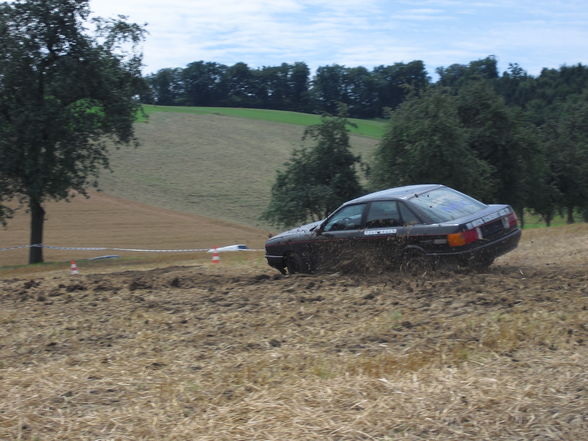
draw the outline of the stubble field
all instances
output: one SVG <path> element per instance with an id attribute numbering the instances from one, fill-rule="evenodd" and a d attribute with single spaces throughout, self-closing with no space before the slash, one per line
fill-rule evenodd
<path id="1" fill-rule="evenodd" d="M 261 248 L 269 231 L 203 216 L 165 209 L 111 196 L 103 193 L 91 192 L 89 199 L 79 196 L 68 202 L 50 202 L 45 205 L 46 214 L 44 241 L 46 245 L 70 248 L 91 248 L 95 247 L 166 250 L 193 249 L 204 249 L 242 243 L 246 244 L 251 248 Z M 29 274 L 45 270 L 49 267 L 68 271 L 71 258 L 81 264 L 79 260 L 113 254 L 120 255 L 122 259 L 140 264 L 147 262 L 158 264 L 179 259 L 199 261 L 205 261 L 211 258 L 200 253 L 186 253 L 178 254 L 130 252 L 107 250 L 63 250 L 46 248 L 44 252 L 46 262 L 52 262 L 41 267 L 27 266 L 20 268 L 0 268 L 0 277 L 15 274 Z M 29 215 L 21 208 L 4 228 L 0 227 L 0 249 L 25 245 L 29 243 Z M 28 249 L 23 248 L 0 252 L 0 267 L 24 265 L 27 261 Z M 118 260 L 113 263 L 115 267 L 121 264 Z"/>
<path id="2" fill-rule="evenodd" d="M 298 125 L 233 117 L 220 114 L 195 114 L 155 112 L 150 114 L 149 123 L 139 123 L 135 125 L 136 134 L 141 144 L 137 149 L 125 148 L 113 151 L 111 155 L 112 174 L 107 172 L 102 175 L 100 181 L 105 192 L 127 199 L 139 201 L 155 206 L 192 213 L 241 224 L 270 228 L 258 218 L 270 202 L 271 188 L 276 178 L 276 169 L 282 169 L 296 147 L 314 145 L 313 139 L 302 142 L 305 127 Z M 350 140 L 353 153 L 361 156 L 365 162 L 370 159 L 377 143 L 377 139 L 351 135 Z"/>
<path id="3" fill-rule="evenodd" d="M 82 268 L 82 273 L 73 277 L 64 269 L 25 274 L 21 271 L 3 274 L 0 283 L 0 440 L 232 440 L 583 440 L 587 434 L 588 230 L 586 224 L 526 232 L 518 250 L 502 258 L 485 273 L 441 272 L 409 277 L 398 273 L 293 275 L 283 276 L 265 266 L 261 254 L 221 255 L 221 264 L 214 265 L 207 260 L 126 266 L 125 262 Z"/>

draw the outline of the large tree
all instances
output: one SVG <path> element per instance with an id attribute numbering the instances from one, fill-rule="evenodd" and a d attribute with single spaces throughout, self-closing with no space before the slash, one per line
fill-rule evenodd
<path id="1" fill-rule="evenodd" d="M 544 124 L 541 128 L 548 156 L 549 165 L 554 185 L 558 191 L 559 209 L 566 212 L 568 223 L 574 223 L 574 210 L 582 211 L 588 209 L 588 91 L 583 94 L 569 97 L 562 105 L 558 107 L 559 111 L 553 118 Z"/>
<path id="2" fill-rule="evenodd" d="M 186 68 L 181 71 L 181 86 L 177 88 L 179 92 L 185 94 L 183 101 L 186 105 L 195 106 L 215 106 L 219 100 L 223 98 L 223 92 L 220 86 L 228 66 L 213 62 L 198 61 L 188 64 Z M 155 86 L 156 82 L 151 84 Z"/>
<path id="3" fill-rule="evenodd" d="M 291 158 L 285 165 L 285 169 L 277 171 L 276 181 L 272 187 L 270 204 L 262 216 L 263 219 L 277 225 L 290 226 L 307 221 L 314 221 L 322 219 L 344 202 L 360 195 L 362 191 L 357 174 L 356 168 L 362 161 L 351 152 L 347 127 L 350 124 L 345 116 L 325 116 L 321 118 L 321 123 L 307 128 L 303 138 L 313 141 L 314 145 L 294 150 Z"/>
<path id="4" fill-rule="evenodd" d="M 530 202 L 530 197 L 543 179 L 541 163 L 545 161 L 539 144 L 533 135 L 533 131 L 515 108 L 506 106 L 503 99 L 498 95 L 488 81 L 472 80 L 460 88 L 458 95 L 458 113 L 462 126 L 466 129 L 468 145 L 480 158 L 492 166 L 492 180 L 496 184 L 492 200 L 512 205 L 522 217 L 523 209 Z"/>
<path id="5" fill-rule="evenodd" d="M 336 64 L 328 66 L 321 66 L 317 69 L 313 79 L 311 92 L 315 103 L 316 110 L 326 113 L 335 114 L 340 103 L 348 102 L 345 92 L 344 81 L 346 70 L 344 66 Z"/>
<path id="6" fill-rule="evenodd" d="M 378 85 L 379 105 L 378 113 L 373 116 L 384 116 L 384 109 L 394 109 L 403 102 L 411 91 L 422 91 L 429 83 L 429 79 L 423 62 L 418 60 L 407 63 L 397 63 L 387 66 L 382 65 L 375 67 L 372 74 Z"/>
<path id="7" fill-rule="evenodd" d="M 446 68 L 442 67 L 437 68 L 436 72 L 439 76 L 439 80 L 437 84 L 441 86 L 453 88 L 458 88 L 470 81 L 489 80 L 494 80 L 498 79 L 497 61 L 494 56 L 489 56 L 485 58 L 473 61 L 467 64 L 453 64 Z"/>
<path id="8" fill-rule="evenodd" d="M 437 183 L 447 185 L 477 197 L 485 199 L 491 197 L 495 185 L 490 176 L 493 167 L 478 157 L 468 144 L 467 132 L 462 126 L 457 109 L 457 98 L 442 88 L 428 88 L 420 96 L 414 95 L 392 112 L 387 133 L 375 153 L 375 161 L 370 179 L 373 189 L 425 183 Z"/>
<path id="9" fill-rule="evenodd" d="M 220 85 L 225 93 L 225 97 L 221 104 L 230 107 L 255 107 L 256 99 L 255 92 L 255 77 L 254 70 L 250 69 L 246 63 L 240 62 L 228 67 L 225 71 Z"/>
<path id="10" fill-rule="evenodd" d="M 99 171 L 109 166 L 108 146 L 135 142 L 133 122 L 140 105 L 136 98 L 141 88 L 141 55 L 137 48 L 144 35 L 143 27 L 128 22 L 123 18 L 90 20 L 89 0 L 19 0 L 0 4 L 0 179 L 2 186 L 0 202 L 16 199 L 28 207 L 31 215 L 30 245 L 42 244 L 45 213 L 43 207 L 44 201 L 68 199 L 75 193 L 85 194 L 88 187 L 96 184 Z M 43 262 L 43 250 L 39 247 L 31 247 L 29 258 L 30 263 Z"/>
<path id="11" fill-rule="evenodd" d="M 164 68 L 146 77 L 149 87 L 149 92 L 147 96 L 143 97 L 144 103 L 151 103 L 159 105 L 176 105 L 185 104 L 191 98 L 192 90 L 187 88 L 194 86 L 189 82 L 186 87 L 183 78 L 183 70 L 179 68 Z"/>

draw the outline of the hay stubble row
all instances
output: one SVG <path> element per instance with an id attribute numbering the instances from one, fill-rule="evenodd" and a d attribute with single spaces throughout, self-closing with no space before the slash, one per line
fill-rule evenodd
<path id="1" fill-rule="evenodd" d="M 336 274 L 282 277 L 254 258 L 238 261 L 224 258 L 219 266 L 204 262 L 148 269 L 122 270 L 111 267 L 74 277 L 55 271 L 30 277 L 12 276 L 0 280 L 0 439 L 14 440 L 381 440 L 527 440 L 580 440 L 588 433 L 586 380 L 588 319 L 587 227 L 579 226 L 529 232 L 517 252 L 500 259 L 487 273 L 437 273 L 411 278 L 398 274 Z"/>

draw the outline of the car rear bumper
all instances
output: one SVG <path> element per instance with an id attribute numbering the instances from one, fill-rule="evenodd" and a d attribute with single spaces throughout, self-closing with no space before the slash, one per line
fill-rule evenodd
<path id="1" fill-rule="evenodd" d="M 428 255 L 437 257 L 450 256 L 467 259 L 472 259 L 480 257 L 489 259 L 493 259 L 509 252 L 516 248 L 518 244 L 522 234 L 520 229 L 516 229 L 508 234 L 490 242 L 483 244 L 478 244 L 467 249 L 448 252 L 427 253 Z"/>

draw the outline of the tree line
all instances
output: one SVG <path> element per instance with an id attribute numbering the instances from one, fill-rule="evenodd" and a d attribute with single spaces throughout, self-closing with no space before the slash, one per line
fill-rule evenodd
<path id="1" fill-rule="evenodd" d="M 229 66 L 214 62 L 197 61 L 189 64 L 184 68 L 166 68 L 145 77 L 146 89 L 140 98 L 147 104 L 222 107 L 242 107 L 297 111 L 311 113 L 335 113 L 340 103 L 346 104 L 350 117 L 371 118 L 386 116 L 386 109 L 395 107 L 404 101 L 410 90 L 422 90 L 430 81 L 422 61 L 417 60 L 407 63 L 397 63 L 386 66 L 382 65 L 369 70 L 364 67 L 347 67 L 337 64 L 319 67 L 313 77 L 305 62 L 286 63 L 276 66 L 253 68 L 242 62 Z"/>
<path id="2" fill-rule="evenodd" d="M 489 203 L 507 203 L 513 206 L 523 221 L 525 212 L 531 211 L 541 216 L 548 226 L 557 214 L 564 214 L 571 224 L 580 216 L 588 222 L 588 67 L 583 65 L 563 66 L 558 69 L 544 69 L 538 77 L 531 76 L 516 64 L 509 65 L 508 70 L 499 75 L 495 57 L 488 57 L 465 64 L 456 64 L 436 70 L 440 80 L 420 88 L 408 88 L 406 98 L 390 111 L 388 128 L 373 157 L 364 162 L 357 158 L 350 161 L 348 140 L 343 143 L 348 177 L 358 183 L 361 169 L 366 171 L 366 187 L 351 193 L 349 184 L 340 187 L 333 175 L 325 174 L 326 167 L 319 167 L 322 172 L 310 179 L 303 176 L 324 149 L 319 142 L 316 147 L 295 151 L 292 158 L 278 174 L 272 193 L 272 199 L 264 218 L 277 224 L 286 225 L 305 220 L 287 210 L 294 206 L 284 191 L 297 195 L 300 191 L 288 190 L 287 180 L 311 183 L 324 194 L 329 187 L 329 210 L 333 210 L 342 202 L 371 190 L 421 183 L 441 183 L 455 188 Z M 340 116 L 323 119 L 341 132 L 346 127 Z M 339 150 L 331 148 L 330 157 Z M 333 134 L 323 139 L 336 139 Z M 306 213 L 297 206 L 297 213 Z"/>

